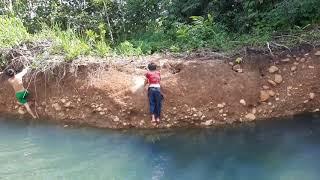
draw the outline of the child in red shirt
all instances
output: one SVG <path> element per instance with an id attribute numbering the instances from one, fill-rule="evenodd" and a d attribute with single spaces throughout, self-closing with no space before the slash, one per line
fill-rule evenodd
<path id="1" fill-rule="evenodd" d="M 161 88 L 160 84 L 161 78 L 160 73 L 161 72 L 157 71 L 157 67 L 155 63 L 152 63 L 148 64 L 148 70 L 149 70 L 145 75 L 146 79 L 145 82 L 145 86 L 148 85 L 148 94 L 150 111 L 152 118 L 152 122 L 155 123 L 159 123 L 160 121 L 160 117 L 161 113 L 163 96 L 161 92 Z"/>

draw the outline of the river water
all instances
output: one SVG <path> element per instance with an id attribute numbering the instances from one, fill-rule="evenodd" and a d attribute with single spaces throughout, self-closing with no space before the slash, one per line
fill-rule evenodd
<path id="1" fill-rule="evenodd" d="M 225 128 L 213 129 L 202 129 L 166 131 L 122 131 L 100 130 L 88 128 L 66 128 L 55 125 L 43 123 L 34 123 L 18 120 L 0 120 L 0 179 L 25 180 L 53 180 L 57 179 L 78 180 L 100 179 L 107 180 L 215 180 L 318 180 L 320 176 L 320 118 L 311 116 L 297 117 L 293 120 L 271 121 Z"/>

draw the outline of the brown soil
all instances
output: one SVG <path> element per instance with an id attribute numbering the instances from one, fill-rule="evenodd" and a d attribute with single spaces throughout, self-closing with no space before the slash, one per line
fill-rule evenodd
<path id="1" fill-rule="evenodd" d="M 142 89 L 132 92 L 136 80 L 144 76 L 145 70 L 129 63 L 122 65 L 107 65 L 103 66 L 91 64 L 84 66 L 79 66 L 75 74 L 73 66 L 69 64 L 56 68 L 51 75 L 40 73 L 36 75 L 31 75 L 25 78 L 25 85 L 31 93 L 30 103 L 41 119 L 46 119 L 67 124 L 76 123 L 105 128 L 165 128 L 198 126 L 205 127 L 213 125 L 260 120 L 293 115 L 305 112 L 317 111 L 320 104 L 320 91 L 319 87 L 320 67 L 320 56 L 315 55 L 318 50 L 312 50 L 308 54 L 298 51 L 294 54 L 274 57 L 259 55 L 245 56 L 242 64 L 238 67 L 232 67 L 230 60 L 219 60 L 209 57 L 200 57 L 185 59 L 169 58 L 161 57 L 153 60 L 162 65 L 162 83 L 165 95 L 163 117 L 161 123 L 157 126 L 153 126 L 150 122 L 146 93 Z M 17 104 L 14 96 L 14 92 L 2 76 L 0 80 L 0 114 L 8 114 L 14 116 L 28 117 L 24 109 Z M 275 86 L 271 85 L 267 80 L 274 80 L 276 74 L 282 75 L 283 81 Z M 266 95 L 265 102 L 261 102 L 260 95 L 262 91 L 275 96 Z M 280 69 L 275 73 L 269 73 L 268 68 L 273 65 Z M 237 68 L 244 72 L 235 72 Z M 240 103 L 243 98 L 245 105 Z M 283 61 L 286 57 L 288 61 Z"/>

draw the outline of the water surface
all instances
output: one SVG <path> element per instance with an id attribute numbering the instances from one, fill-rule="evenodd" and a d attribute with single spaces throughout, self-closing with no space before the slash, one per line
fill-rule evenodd
<path id="1" fill-rule="evenodd" d="M 122 131 L 100 130 L 88 128 L 64 128 L 59 126 L 42 123 L 31 123 L 27 121 L 0 119 L 0 179 L 25 180 L 50 179 L 86 180 L 90 179 L 119 180 L 234 180 L 318 180 L 320 176 L 320 117 L 305 116 L 286 121 L 275 121 L 217 129 L 193 130 L 181 130 L 157 132 L 153 131 Z"/>

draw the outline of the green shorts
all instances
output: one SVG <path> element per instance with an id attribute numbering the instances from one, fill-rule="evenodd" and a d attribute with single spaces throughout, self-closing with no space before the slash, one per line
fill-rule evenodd
<path id="1" fill-rule="evenodd" d="M 27 99 L 26 99 L 29 94 L 30 93 L 26 90 L 24 90 L 22 91 L 16 92 L 16 97 L 17 101 L 23 105 L 27 103 Z"/>

